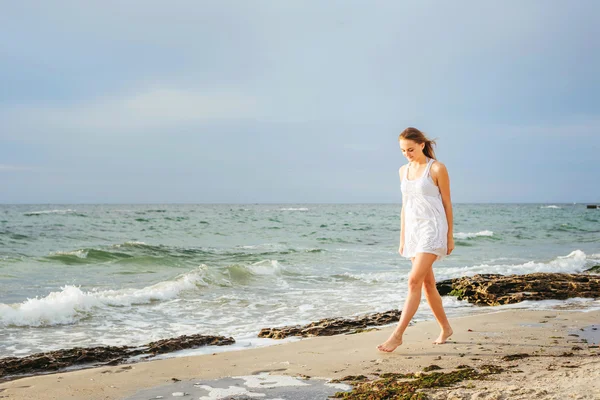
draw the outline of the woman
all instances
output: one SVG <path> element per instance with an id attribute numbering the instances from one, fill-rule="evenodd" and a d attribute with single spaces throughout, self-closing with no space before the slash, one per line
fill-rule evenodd
<path id="1" fill-rule="evenodd" d="M 434 262 L 450 254 L 454 248 L 453 231 L 452 206 L 450 196 L 449 177 L 445 165 L 436 160 L 433 148 L 435 141 L 429 139 L 418 129 L 409 127 L 400 134 L 399 143 L 403 154 L 410 162 L 399 169 L 401 183 L 402 201 L 400 241 L 399 254 L 412 260 L 412 267 L 408 279 L 408 293 L 398 325 L 386 342 L 376 347 L 381 351 L 392 352 L 402 343 L 403 334 L 419 305 L 421 298 L 421 291 L 425 291 L 425 296 L 441 329 L 440 336 L 432 343 L 443 344 L 453 333 L 442 305 L 442 300 L 437 290 L 432 266 Z"/>

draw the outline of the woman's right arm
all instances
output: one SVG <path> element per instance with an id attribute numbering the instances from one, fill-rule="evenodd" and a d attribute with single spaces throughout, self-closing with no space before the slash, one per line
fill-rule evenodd
<path id="1" fill-rule="evenodd" d="M 399 253 L 402 254 L 404 246 L 404 239 L 405 241 L 404 234 L 404 194 L 402 197 L 402 203 L 400 221 L 400 238 Z M 402 173 L 404 166 L 401 166 L 399 170 L 400 181 L 402 181 Z"/>
<path id="2" fill-rule="evenodd" d="M 401 227 L 400 240 L 399 253 L 401 254 L 403 253 L 404 243 L 405 242 L 404 235 L 404 208 L 402 205 L 401 216 Z"/>

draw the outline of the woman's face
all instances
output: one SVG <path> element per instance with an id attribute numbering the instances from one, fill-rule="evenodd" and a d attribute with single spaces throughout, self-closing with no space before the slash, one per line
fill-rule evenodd
<path id="1" fill-rule="evenodd" d="M 400 139 L 399 142 L 401 150 L 403 154 L 409 161 L 413 161 L 416 158 L 420 157 L 423 153 L 424 144 L 419 144 L 414 141 L 406 139 Z"/>

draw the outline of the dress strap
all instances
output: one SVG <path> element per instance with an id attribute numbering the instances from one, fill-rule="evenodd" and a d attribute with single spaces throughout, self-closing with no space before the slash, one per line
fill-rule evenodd
<path id="1" fill-rule="evenodd" d="M 423 175 L 423 177 L 427 177 L 429 173 L 431 166 L 433 163 L 434 159 L 432 158 L 430 158 L 427 165 L 426 169 Z"/>

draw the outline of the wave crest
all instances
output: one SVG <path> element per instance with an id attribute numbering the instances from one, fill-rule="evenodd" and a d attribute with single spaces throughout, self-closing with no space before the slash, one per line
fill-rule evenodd
<path id="1" fill-rule="evenodd" d="M 454 233 L 454 238 L 459 239 L 470 239 L 478 237 L 491 237 L 495 234 L 493 232 L 488 230 L 478 232 L 474 233 L 461 233 L 463 232 Z"/>
<path id="2" fill-rule="evenodd" d="M 484 264 L 462 267 L 444 268 L 435 273 L 438 280 L 485 273 L 493 273 L 505 275 L 511 275 L 513 274 L 520 275 L 539 272 L 556 273 L 575 273 L 582 272 L 585 268 L 589 259 L 584 252 L 580 250 L 574 250 L 566 256 L 559 256 L 552 260 L 547 262 L 542 262 L 530 261 L 520 264 L 502 264 L 494 265 Z"/>
<path id="3" fill-rule="evenodd" d="M 183 291 L 195 289 L 199 286 L 207 286 L 205 279 L 205 271 L 201 268 L 197 269 L 181 275 L 174 280 L 161 282 L 139 289 L 103 290 L 84 291 L 75 286 L 69 285 L 62 287 L 60 291 L 52 292 L 45 297 L 29 299 L 19 304 L 9 305 L 0 303 L 0 326 L 29 326 L 36 327 L 41 326 L 71 324 L 89 316 L 94 308 L 103 308 L 112 306 L 125 307 L 140 304 L 146 304 L 156 301 L 163 301 L 175 298 Z"/>
<path id="4" fill-rule="evenodd" d="M 204 264 L 171 280 L 163 281 L 138 289 L 134 288 L 84 291 L 79 287 L 68 285 L 62 287 L 60 291 L 52 292 L 45 297 L 29 299 L 21 303 L 11 305 L 0 303 L 0 326 L 30 326 L 34 327 L 56 325 L 72 324 L 93 314 L 94 310 L 110 307 L 128 307 L 160 301 L 166 301 L 179 297 L 180 293 L 192 290 L 196 290 L 200 287 L 217 286 L 245 285 L 255 280 L 271 277 L 282 280 L 281 275 L 294 273 L 286 270 L 275 260 L 263 260 L 252 264 L 233 264 L 223 267 L 210 268 Z M 59 255 L 61 257 L 72 257 L 78 259 L 85 256 L 77 250 L 76 254 Z"/>

